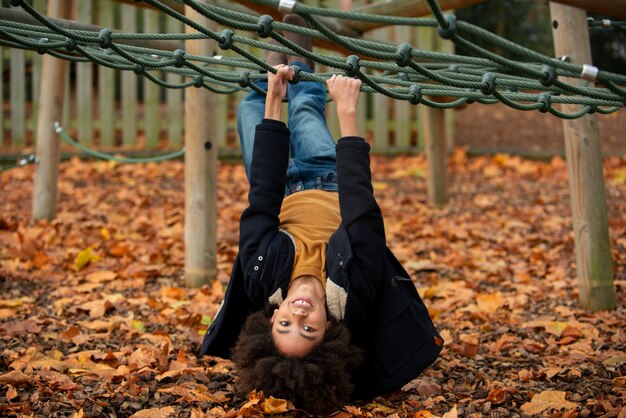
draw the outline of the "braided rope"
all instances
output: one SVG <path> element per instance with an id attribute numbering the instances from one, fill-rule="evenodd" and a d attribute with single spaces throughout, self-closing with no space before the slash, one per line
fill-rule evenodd
<path id="1" fill-rule="evenodd" d="M 245 46 L 300 56 L 362 80 L 364 92 L 376 92 L 395 99 L 437 108 L 453 108 L 468 103 L 501 103 L 522 111 L 538 110 L 565 119 L 577 118 L 589 113 L 612 113 L 626 105 L 626 76 L 603 71 L 598 72 L 596 81 L 601 87 L 580 86 L 564 82 L 559 77 L 581 78 L 584 67 L 542 55 L 454 17 L 442 13 L 436 0 L 426 0 L 435 18 L 411 18 L 326 9 L 297 3 L 294 10 L 308 22 L 308 28 L 273 21 L 269 16 L 257 16 L 188 0 L 179 1 L 209 19 L 229 28 L 217 33 L 156 0 L 143 0 L 147 4 L 194 29 L 197 33 L 171 34 L 122 33 L 104 29 L 98 32 L 65 29 L 55 24 L 23 0 L 12 0 L 12 4 L 20 6 L 44 26 L 30 25 L 0 20 L 0 45 L 33 50 L 76 62 L 93 62 L 109 68 L 134 72 L 163 87 L 176 89 L 202 87 L 218 93 L 229 94 L 247 88 L 264 93 L 254 82 L 266 78 L 265 72 L 276 72 L 265 61 L 247 51 Z M 436 28 L 440 36 L 473 53 L 472 57 L 419 50 L 408 44 L 396 45 L 338 35 L 319 22 L 323 17 L 387 24 Z M 233 51 L 238 57 L 209 57 L 186 54 L 184 50 L 166 51 L 122 44 L 121 40 L 177 40 L 208 39 L 216 42 L 220 49 Z M 278 32 L 294 32 L 336 44 L 352 52 L 348 58 L 304 50 Z M 504 58 L 468 41 L 467 35 L 475 36 L 520 58 L 516 60 Z M 296 81 L 324 82 L 334 71 L 324 73 L 298 72 Z M 151 71 L 178 74 L 188 79 L 177 84 L 163 81 Z M 625 22 L 590 21 L 588 27 L 622 29 Z M 581 110 L 568 114 L 552 108 L 553 103 L 582 105 Z M 232 30 L 251 32 L 278 42 L 273 44 L 240 35 Z M 278 7 L 278 0 L 250 0 L 265 6 Z M 441 103 L 427 97 L 451 97 L 457 99 Z"/>

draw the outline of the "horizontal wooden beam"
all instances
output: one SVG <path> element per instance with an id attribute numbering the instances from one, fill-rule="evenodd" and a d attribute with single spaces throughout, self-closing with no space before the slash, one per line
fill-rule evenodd
<path id="1" fill-rule="evenodd" d="M 622 0 L 553 0 L 553 1 L 582 9 L 587 11 L 605 15 L 608 17 L 619 19 L 626 19 L 626 1 Z"/>
<path id="2" fill-rule="evenodd" d="M 361 38 L 362 33 L 349 26 L 349 22 L 333 18 L 327 18 L 323 17 L 318 20 L 336 34 L 356 38 Z M 276 20 L 281 21 L 282 17 L 281 13 L 278 9 L 254 3 L 247 0 L 234 0 L 234 1 L 259 14 L 266 14 L 271 16 Z M 337 51 L 343 53 L 348 53 L 350 52 L 334 43 L 319 39 L 314 39 L 313 42 L 315 46 L 326 49 Z"/>
<path id="3" fill-rule="evenodd" d="M 184 5 L 176 1 L 170 0 L 160 0 L 160 2 L 182 14 L 184 14 Z M 140 2 L 142 1 L 137 2 L 136 0 L 112 0 L 113 2 L 129 4 L 135 6 L 145 8 L 149 8 L 154 9 L 154 7 L 146 3 Z"/>
<path id="4" fill-rule="evenodd" d="M 373 4 L 353 9 L 354 12 L 358 12 L 391 16 L 414 17 L 424 17 L 432 14 L 431 10 L 426 0 L 385 0 Z M 439 0 L 439 4 L 443 11 L 453 10 L 484 2 L 485 0 Z M 361 32 L 365 32 L 386 26 L 385 24 L 373 22 L 351 21 L 347 25 L 351 28 Z"/>
<path id="5" fill-rule="evenodd" d="M 134 46 L 138 46 L 148 48 L 171 51 L 184 48 L 184 43 L 181 41 L 143 40 L 116 39 L 116 43 Z M 0 8 L 0 20 L 3 20 L 32 25 L 43 26 L 39 21 L 29 14 L 23 11 L 6 8 Z M 73 30 L 80 30 L 94 32 L 98 32 L 103 29 L 102 27 L 71 20 L 56 18 L 47 18 L 53 23 L 64 29 Z M 114 32 L 123 32 L 116 29 L 110 28 Z"/>

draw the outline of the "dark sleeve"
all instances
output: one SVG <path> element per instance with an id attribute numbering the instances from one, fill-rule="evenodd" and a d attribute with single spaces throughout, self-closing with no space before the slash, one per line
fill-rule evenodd
<path id="1" fill-rule="evenodd" d="M 270 234 L 278 231 L 280 211 L 284 195 L 284 187 L 289 155 L 289 141 L 290 131 L 283 122 L 264 119 L 256 128 L 253 155 L 250 171 L 250 188 L 248 196 L 249 205 L 241 215 L 240 223 L 239 254 L 245 278 L 247 276 L 262 240 Z"/>
<path id="2" fill-rule="evenodd" d="M 337 166 L 339 193 L 339 199 L 342 223 L 348 235 L 353 255 L 348 267 L 351 288 L 364 302 L 373 300 L 379 287 L 383 269 L 386 251 L 386 239 L 382 214 L 374 196 L 370 168 L 369 145 L 361 137 L 344 137 L 337 143 Z"/>

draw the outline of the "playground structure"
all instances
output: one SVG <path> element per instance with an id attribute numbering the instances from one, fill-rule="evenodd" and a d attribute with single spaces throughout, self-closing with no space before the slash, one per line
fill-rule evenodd
<path id="1" fill-rule="evenodd" d="M 442 14 L 436 1 L 399 2 L 426 5 L 436 18 L 425 19 L 373 16 L 366 13 L 344 13 L 296 4 L 294 10 L 307 18 L 315 30 L 309 31 L 320 44 L 355 51 L 365 59 L 352 54 L 348 59 L 318 54 L 310 55 L 316 62 L 361 78 L 367 91 L 379 93 L 399 101 L 425 105 L 425 148 L 429 161 L 429 200 L 436 205 L 446 204 L 446 151 L 444 110 L 475 101 L 486 103 L 502 102 L 519 110 L 539 110 L 572 121 L 565 125 L 581 301 L 588 309 L 607 309 L 614 306 L 611 264 L 598 132 L 590 113 L 616 111 L 624 106 L 626 77 L 602 72 L 587 64 L 591 59 L 586 36 L 586 12 L 552 2 L 551 12 L 556 25 L 554 31 L 557 56 L 568 56 L 569 62 L 548 58 L 520 49 L 533 64 L 506 60 L 484 51 L 485 57 L 457 63 L 460 57 L 418 49 L 406 43 L 395 46 L 356 42 L 345 36 L 338 37 L 334 34 L 353 32 L 383 24 L 422 25 L 431 31 L 436 27 L 440 36 L 465 46 L 461 31 L 473 29 Z M 104 30 L 70 31 L 52 23 L 22 1 L 14 1 L 46 27 L 45 32 L 36 33 L 29 42 L 24 27 L 5 25 L 0 33 L 6 45 L 45 51 L 41 85 L 54 88 L 42 88 L 38 126 L 37 154 L 39 158 L 33 198 L 33 219 L 54 217 L 59 154 L 58 138 L 51 127 L 61 116 L 67 62 L 52 57 L 77 60 L 90 59 L 100 64 L 131 71 L 157 82 L 149 70 L 166 70 L 192 79 L 175 87 L 208 86 L 209 82 L 230 92 L 251 86 L 250 82 L 261 77 L 254 69 L 272 70 L 262 60 L 239 47 L 238 43 L 304 54 L 275 32 L 286 27 L 280 22 L 239 13 L 227 15 L 225 9 L 192 0 L 186 1 L 181 15 L 181 2 L 144 1 L 185 24 L 186 36 L 143 36 L 143 42 L 170 42 L 184 40 L 186 48 L 167 51 L 121 44 L 139 37 Z M 186 274 L 192 286 L 215 274 L 215 175 L 216 147 L 211 139 L 217 138 L 216 124 L 202 114 L 215 107 L 216 96 L 203 89 L 187 88 L 185 99 L 186 214 L 185 218 Z M 215 24 L 211 19 L 239 30 L 251 31 L 277 39 L 282 46 L 274 47 L 241 36 L 229 30 L 218 32 L 211 29 Z M 68 2 L 49 1 L 48 17 L 69 17 Z M 233 50 L 245 59 L 207 57 L 216 43 L 223 49 Z M 330 30 L 310 16 L 334 16 L 338 14 L 345 19 Z M 271 10 L 276 14 L 278 1 L 246 2 L 263 12 Z M 215 66 L 223 65 L 250 69 L 246 72 L 209 70 L 196 62 Z M 327 74 L 300 74 L 302 80 L 323 81 Z M 584 87 L 582 79 L 601 82 L 606 88 Z M 461 1 L 441 1 L 441 5 L 461 7 Z M 368 75 L 363 69 L 378 70 L 380 75 Z M 451 97 L 452 101 L 439 102 L 436 97 Z M 561 111 L 554 108 L 553 103 L 562 104 Z M 393 62 L 369 61 L 367 57 Z M 519 91 L 543 90 L 540 94 Z M 391 7 L 392 14 L 401 10 Z M 502 41 L 506 47 L 517 47 Z"/>

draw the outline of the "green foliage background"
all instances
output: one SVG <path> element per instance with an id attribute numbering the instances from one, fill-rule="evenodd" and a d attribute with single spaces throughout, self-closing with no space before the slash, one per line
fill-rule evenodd
<path id="1" fill-rule="evenodd" d="M 554 55 L 549 5 L 549 0 L 491 0 L 455 11 L 457 17 L 501 36 L 516 43 L 550 56 Z M 590 34 L 590 41 L 592 49 L 593 64 L 604 70 L 626 74 L 626 31 L 622 29 L 591 29 Z M 493 48 L 473 38 L 473 42 L 508 58 L 515 58 L 505 52 Z M 594 19 L 611 18 L 595 14 L 588 15 Z M 461 49 L 456 53 L 465 54 Z M 580 30 L 590 30 L 586 27 Z"/>

